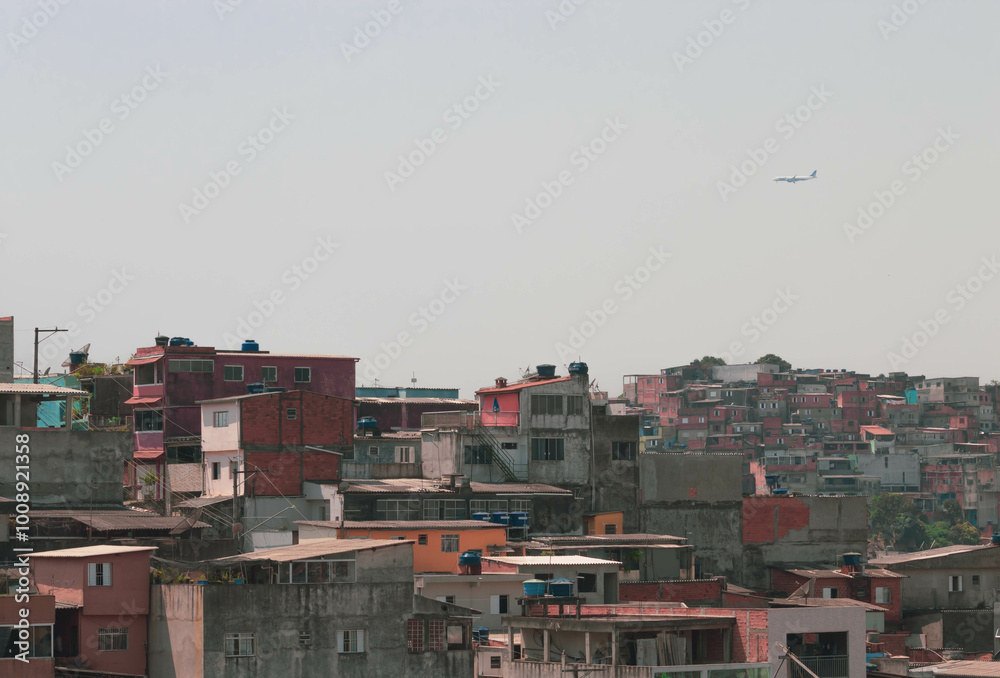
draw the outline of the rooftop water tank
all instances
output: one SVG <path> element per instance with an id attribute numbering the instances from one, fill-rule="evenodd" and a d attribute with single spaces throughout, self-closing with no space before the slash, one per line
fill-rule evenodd
<path id="1" fill-rule="evenodd" d="M 358 430 L 372 430 L 377 429 L 377 422 L 375 418 L 371 417 L 363 417 L 357 421 Z"/>
<path id="2" fill-rule="evenodd" d="M 160 335 L 155 338 L 155 345 L 159 347 L 167 346 L 169 342 L 169 337 L 164 335 Z"/>
<path id="3" fill-rule="evenodd" d="M 772 490 L 772 494 L 778 496 L 785 496 L 789 493 L 787 488 L 776 488 Z"/>
<path id="4" fill-rule="evenodd" d="M 249 394 L 260 394 L 264 392 L 265 385 L 262 383 L 256 382 L 258 383 L 247 383 L 247 390 Z"/>
<path id="5" fill-rule="evenodd" d="M 530 579 L 523 582 L 523 591 L 525 597 L 536 597 L 545 595 L 547 582 L 542 580 L 534 579 Z"/>
<path id="6" fill-rule="evenodd" d="M 488 522 L 490 521 L 490 514 L 487 512 L 473 512 L 472 515 L 472 519 L 477 521 Z"/>
<path id="7" fill-rule="evenodd" d="M 241 347 L 241 351 L 248 352 L 255 352 L 259 351 L 259 344 L 252 339 L 247 339 L 242 343 Z"/>
<path id="8" fill-rule="evenodd" d="M 509 513 L 509 525 L 512 527 L 524 527 L 528 525 L 529 517 L 528 512 L 519 511 Z"/>
<path id="9" fill-rule="evenodd" d="M 991 537 L 991 541 L 992 545 L 1000 545 L 1000 533 L 994 533 Z"/>
<path id="10" fill-rule="evenodd" d="M 468 550 L 461 554 L 458 561 L 460 565 L 466 565 L 479 564 L 481 561 L 481 554 L 474 550 Z"/>
<path id="11" fill-rule="evenodd" d="M 182 345 L 189 346 L 193 346 L 195 345 L 193 341 L 188 338 L 184 338 L 184 344 Z"/>
<path id="12" fill-rule="evenodd" d="M 570 374 L 581 375 L 588 375 L 588 367 L 586 363 L 582 362 L 573 362 L 568 365 L 568 371 Z"/>
<path id="13" fill-rule="evenodd" d="M 550 595 L 558 597 L 569 597 L 573 595 L 574 582 L 568 579 L 560 578 L 556 579 L 553 579 L 548 582 L 548 589 Z"/>
<path id="14" fill-rule="evenodd" d="M 282 393 L 287 391 L 286 387 L 268 386 L 264 388 L 264 393 Z"/>
<path id="15" fill-rule="evenodd" d="M 171 347 L 177 347 L 185 345 L 185 339 L 182 337 L 171 337 L 168 344 Z"/>
<path id="16" fill-rule="evenodd" d="M 553 378 L 555 375 L 555 365 L 547 364 L 537 365 L 537 373 L 540 378 Z"/>
<path id="17" fill-rule="evenodd" d="M 844 564 L 850 566 L 858 567 L 861 563 L 861 553 L 844 553 L 843 556 Z"/>
<path id="18" fill-rule="evenodd" d="M 510 517 L 509 513 L 497 511 L 492 513 L 490 522 L 496 524 L 505 525 L 505 526 L 510 524 Z"/>
<path id="19" fill-rule="evenodd" d="M 74 366 L 79 365 L 85 363 L 87 358 L 88 354 L 87 352 L 79 351 L 71 351 L 69 355 L 70 364 Z"/>

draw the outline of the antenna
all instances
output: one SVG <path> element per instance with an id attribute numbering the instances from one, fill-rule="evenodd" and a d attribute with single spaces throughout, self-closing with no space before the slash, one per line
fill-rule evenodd
<path id="1" fill-rule="evenodd" d="M 415 372 L 412 373 L 411 381 L 411 385 L 415 388 L 416 386 L 417 380 L 415 376 Z"/>

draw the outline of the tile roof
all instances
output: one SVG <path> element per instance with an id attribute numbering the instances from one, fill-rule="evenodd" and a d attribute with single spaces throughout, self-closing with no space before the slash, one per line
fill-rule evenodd
<path id="1" fill-rule="evenodd" d="M 296 545 L 272 548 L 207 561 L 215 566 L 227 566 L 250 562 L 288 562 L 304 559 L 351 552 L 362 550 L 414 544 L 413 540 L 378 540 L 356 539 L 319 539 L 307 541 Z"/>
<path id="2" fill-rule="evenodd" d="M 566 566 L 605 565 L 621 565 L 620 561 L 600 559 L 583 556 L 563 556 L 556 555 L 552 556 L 484 556 L 483 560 L 512 565 L 528 565 L 532 566 L 541 565 Z"/>
<path id="3" fill-rule="evenodd" d="M 43 395 L 89 395 L 87 391 L 56 386 L 49 384 L 36 383 L 0 383 L 0 394 L 20 394 Z"/>
<path id="4" fill-rule="evenodd" d="M 482 529 L 487 528 L 506 529 L 506 526 L 485 521 L 471 520 L 402 520 L 342 521 L 321 521 L 302 520 L 293 522 L 297 524 L 318 527 L 356 529 L 377 529 L 417 531 L 424 529 L 430 530 L 437 529 Z"/>
<path id="5" fill-rule="evenodd" d="M 40 558 L 44 557 L 53 558 L 82 558 L 124 554 L 138 552 L 152 552 L 157 550 L 157 547 L 128 546 L 108 545 L 95 545 L 90 546 L 49 551 L 31 554 L 31 558 Z"/>
<path id="6" fill-rule="evenodd" d="M 869 560 L 870 564 L 878 566 L 888 566 L 938 558 L 984 549 L 996 549 L 1000 556 L 1000 548 L 989 545 L 954 545 L 950 546 L 907 553 L 902 553 L 891 555 L 885 555 Z"/>
<path id="7" fill-rule="evenodd" d="M 30 518 L 61 518 L 74 520 L 98 531 L 126 531 L 133 530 L 166 531 L 194 529 L 209 527 L 208 524 L 198 521 L 192 525 L 189 519 L 177 516 L 160 516 L 155 514 L 129 510 L 105 511 L 42 510 L 28 512 Z"/>

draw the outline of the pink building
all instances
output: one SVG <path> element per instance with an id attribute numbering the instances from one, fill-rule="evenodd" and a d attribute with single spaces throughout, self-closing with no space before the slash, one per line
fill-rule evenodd
<path id="1" fill-rule="evenodd" d="M 7 678 L 50 678 L 54 677 L 55 663 L 53 652 L 53 628 L 55 621 L 55 598 L 50 595 L 30 595 L 26 601 L 15 592 L 11 586 L 11 593 L 0 595 L 0 676 Z M 28 662 L 20 661 L 16 655 L 25 651 L 14 643 L 19 637 L 17 626 L 21 621 L 21 609 L 27 609 L 28 643 Z"/>
<path id="2" fill-rule="evenodd" d="M 150 596 L 150 556 L 156 547 L 140 547 L 101 545 L 37 553 L 31 556 L 34 582 L 40 594 L 54 596 L 55 604 L 53 644 L 56 664 L 99 672 L 103 675 L 143 676 L 147 674 L 147 623 Z"/>

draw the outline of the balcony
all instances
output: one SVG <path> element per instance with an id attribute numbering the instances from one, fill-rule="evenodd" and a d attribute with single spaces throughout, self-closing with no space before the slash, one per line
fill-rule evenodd
<path id="1" fill-rule="evenodd" d="M 488 411 L 469 412 L 465 411 L 449 411 L 424 413 L 421 418 L 421 427 L 426 428 L 447 428 L 474 429 L 480 426 L 485 427 L 519 427 L 520 421 L 520 411 L 502 411 L 498 412 Z"/>
<path id="2" fill-rule="evenodd" d="M 831 655 L 827 656 L 799 657 L 800 661 L 814 673 L 821 678 L 849 678 L 849 660 L 847 655 Z M 791 678 L 807 678 L 808 674 L 795 664 L 790 663 Z"/>

